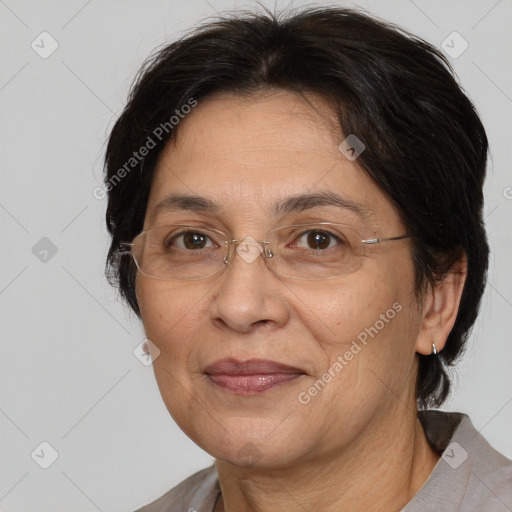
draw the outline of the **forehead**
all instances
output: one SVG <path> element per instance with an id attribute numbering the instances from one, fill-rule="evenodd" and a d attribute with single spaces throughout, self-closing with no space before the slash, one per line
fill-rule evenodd
<path id="1" fill-rule="evenodd" d="M 281 90 L 245 97 L 223 94 L 205 98 L 180 123 L 176 139 L 167 144 L 158 160 L 147 210 L 146 224 L 150 223 L 160 204 L 170 195 L 186 195 L 206 198 L 219 206 L 217 213 L 227 216 L 235 215 L 238 222 L 278 215 L 276 204 L 292 196 L 317 193 L 339 195 L 349 202 L 356 203 L 376 218 L 376 222 L 399 222 L 397 213 L 386 197 L 355 161 L 348 160 L 338 148 L 344 139 L 332 109 L 323 98 L 313 94 L 301 95 Z"/>

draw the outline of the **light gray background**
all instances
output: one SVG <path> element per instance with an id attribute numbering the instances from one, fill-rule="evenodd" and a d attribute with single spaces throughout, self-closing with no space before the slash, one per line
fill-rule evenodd
<path id="1" fill-rule="evenodd" d="M 0 304 L 2 345 L 0 422 L 1 440 L 0 508 L 4 511 L 129 511 L 149 502 L 193 472 L 210 464 L 213 459 L 194 445 L 175 425 L 161 400 L 152 371 L 133 356 L 133 350 L 144 338 L 143 330 L 108 287 L 102 273 L 108 240 L 103 220 L 106 203 L 93 197 L 93 190 L 100 184 L 105 137 L 123 106 L 132 77 L 149 52 L 216 11 L 255 4 L 224 0 L 158 1 L 41 1 L 0 0 L 0 27 L 2 66 L 0 70 L 1 156 L 0 223 L 1 227 Z M 486 218 L 492 253 L 489 283 L 478 322 L 457 375 L 455 393 L 443 409 L 468 412 L 476 426 L 496 448 L 512 459 L 512 346 L 510 339 L 512 307 L 512 271 L 509 263 L 512 252 L 512 175 L 510 146 L 512 101 L 511 44 L 512 1 L 508 0 L 454 1 L 397 0 L 381 2 L 375 0 L 357 3 L 438 45 L 455 30 L 470 44 L 461 56 L 452 60 L 461 81 L 483 117 L 491 144 L 492 162 L 486 188 Z M 42 59 L 30 46 L 43 30 L 49 32 L 60 46 L 48 59 Z M 55 448 L 59 458 L 47 469 L 42 469 L 30 456 L 43 440 Z M 58 252 L 42 263 L 31 250 L 42 237 L 50 238 Z M 49 456 L 49 449 L 38 450 L 40 461 Z"/>

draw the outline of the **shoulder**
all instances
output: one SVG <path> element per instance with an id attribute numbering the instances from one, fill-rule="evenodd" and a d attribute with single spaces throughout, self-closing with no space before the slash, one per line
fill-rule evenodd
<path id="1" fill-rule="evenodd" d="M 508 511 L 512 510 L 512 461 L 507 458 L 492 447 L 482 435 L 476 430 L 467 416 L 462 421 L 454 440 L 447 448 L 443 454 L 443 458 L 447 461 L 452 454 L 450 450 L 451 446 L 455 450 L 463 450 L 462 454 L 469 463 L 465 471 L 469 474 L 468 488 L 464 498 L 464 502 L 472 505 L 476 510 L 483 511 L 489 510 Z"/>
<path id="2" fill-rule="evenodd" d="M 475 428 L 467 415 L 437 411 L 425 411 L 419 416 L 428 439 L 433 448 L 441 454 L 441 458 L 423 487 L 403 511 L 412 512 L 418 510 L 435 510 L 439 512 L 458 510 L 469 512 L 506 512 L 512 510 L 512 462 L 493 448 Z"/>
<path id="3" fill-rule="evenodd" d="M 173 488 L 155 501 L 154 501 L 134 512 L 211 512 L 219 491 L 217 474 L 215 464 L 192 475 Z"/>

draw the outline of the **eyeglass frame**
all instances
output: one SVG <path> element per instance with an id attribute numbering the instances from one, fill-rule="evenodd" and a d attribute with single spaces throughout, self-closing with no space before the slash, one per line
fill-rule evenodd
<path id="1" fill-rule="evenodd" d="M 183 282 L 190 281 L 197 281 L 209 278 L 225 270 L 228 267 L 220 267 L 218 271 L 200 278 L 192 279 L 171 279 L 158 277 L 147 274 L 141 269 L 133 251 L 134 240 L 143 234 L 155 229 L 174 226 L 179 227 L 186 227 L 213 231 L 222 235 L 226 235 L 227 233 L 215 228 L 203 228 L 189 224 L 181 224 L 160 225 L 143 230 L 134 237 L 132 242 L 120 242 L 116 251 L 119 256 L 130 254 L 138 270 L 145 276 L 154 279 L 165 281 Z M 264 240 L 255 240 L 252 236 L 248 236 L 242 239 L 225 240 L 226 253 L 223 259 L 223 264 L 230 265 L 234 256 L 235 249 L 230 251 L 230 247 L 235 247 L 250 238 L 261 246 L 262 251 L 260 252 L 265 262 L 265 267 L 275 275 L 287 279 L 319 281 L 341 277 L 352 274 L 361 268 L 359 267 L 350 272 L 325 278 L 320 278 L 306 279 L 298 277 L 291 277 L 276 273 L 266 261 L 274 256 L 271 249 L 266 250 L 265 245 L 272 243 Z M 310 222 L 312 223 L 295 224 L 280 226 L 269 231 L 267 235 L 279 230 L 291 227 L 332 225 L 347 227 L 362 236 L 356 228 L 347 224 L 328 222 Z M 374 245 L 384 242 L 400 240 L 416 236 L 414 233 L 406 233 L 406 234 L 393 237 L 381 237 L 358 240 L 363 245 Z M 126 247 L 130 248 L 127 250 L 122 250 Z"/>

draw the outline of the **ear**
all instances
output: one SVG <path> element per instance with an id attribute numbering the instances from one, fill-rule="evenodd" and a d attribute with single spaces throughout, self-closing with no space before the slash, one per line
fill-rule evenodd
<path id="1" fill-rule="evenodd" d="M 456 264 L 450 273 L 440 282 L 429 288 L 427 293 L 425 293 L 423 303 L 423 319 L 419 335 L 418 336 L 415 347 L 416 352 L 425 355 L 430 355 L 433 351 L 433 343 L 439 353 L 444 347 L 449 334 L 452 329 L 456 319 L 467 274 L 467 259 L 465 254 Z"/>

